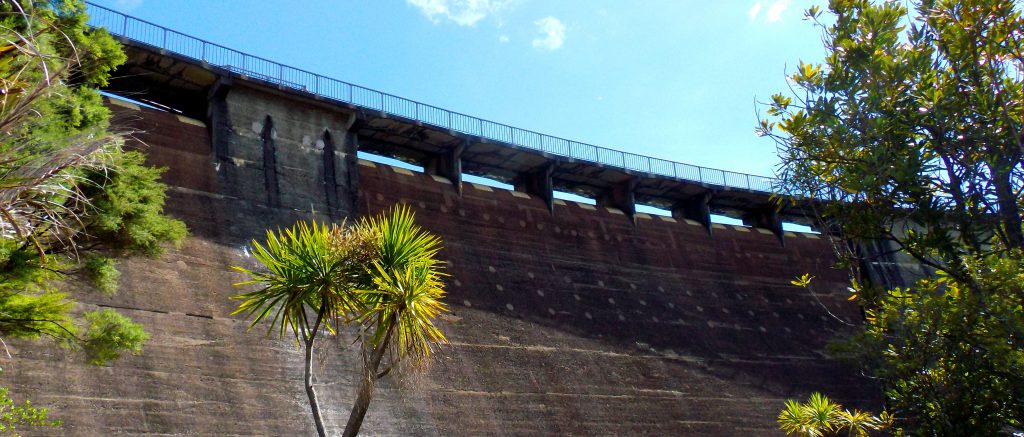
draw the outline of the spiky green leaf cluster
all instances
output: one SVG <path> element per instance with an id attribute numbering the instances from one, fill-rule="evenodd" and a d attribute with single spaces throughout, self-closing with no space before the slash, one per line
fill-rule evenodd
<path id="1" fill-rule="evenodd" d="M 447 341 L 433 321 L 442 312 L 447 312 L 447 307 L 441 300 L 444 294 L 440 264 L 436 256 L 441 247 L 441 240 L 414 223 L 414 215 L 408 207 L 402 205 L 392 210 L 391 214 L 368 218 L 358 224 L 377 237 L 376 242 L 379 257 L 374 260 L 370 271 L 373 279 L 373 286 L 360 289 L 361 314 L 356 319 L 372 330 L 370 341 L 374 348 L 380 347 L 388 330 L 393 329 L 394 340 L 390 347 L 395 357 L 428 357 L 433 346 Z"/>
<path id="2" fill-rule="evenodd" d="M 342 227 L 314 222 L 309 225 L 302 221 L 287 229 L 267 232 L 265 242 L 252 241 L 252 255 L 263 269 L 253 270 L 236 266 L 235 269 L 251 279 L 234 284 L 238 286 L 259 285 L 259 289 L 231 297 L 242 301 L 234 314 L 245 313 L 252 318 L 251 327 L 264 321 L 268 322 L 268 333 L 275 332 L 283 338 L 290 331 L 299 342 L 313 324 L 306 310 L 315 314 L 323 308 L 326 321 L 346 320 L 357 308 L 354 292 L 364 280 L 360 279 L 353 256 L 359 256 L 363 248 L 358 246 L 370 244 L 369 238 L 347 240 L 349 245 L 337 245 L 338 235 L 347 231 Z"/>
<path id="3" fill-rule="evenodd" d="M 234 314 L 244 313 L 252 318 L 251 326 L 268 321 L 268 333 L 286 336 L 290 330 L 298 342 L 314 323 L 313 315 L 322 312 L 329 329 L 341 322 L 357 322 L 370 331 L 368 347 L 392 347 L 396 358 L 410 355 L 419 357 L 429 355 L 432 346 L 446 340 L 432 321 L 439 313 L 447 310 L 441 299 L 444 295 L 440 264 L 436 257 L 441 240 L 414 223 L 414 214 L 405 206 L 399 206 L 387 214 L 362 219 L 350 227 L 300 222 L 285 230 L 268 231 L 265 242 L 252 241 L 252 257 L 261 265 L 259 270 L 234 267 L 250 279 L 234 284 L 238 286 L 256 285 L 260 288 L 232 297 L 242 301 Z M 394 342 L 382 345 L 387 332 L 394 329 Z"/>
<path id="4" fill-rule="evenodd" d="M 815 392 L 803 403 L 793 400 L 788 400 L 785 405 L 785 409 L 779 414 L 778 419 L 781 429 L 789 435 L 795 435 L 803 437 L 821 437 L 832 436 L 869 437 L 875 433 L 890 427 L 888 415 L 874 416 L 859 410 L 850 411 L 820 393 Z"/>

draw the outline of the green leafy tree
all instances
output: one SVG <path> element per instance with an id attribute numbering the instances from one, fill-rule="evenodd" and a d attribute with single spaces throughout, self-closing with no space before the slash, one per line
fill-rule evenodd
<path id="1" fill-rule="evenodd" d="M 402 362 L 420 363 L 429 357 L 434 347 L 447 341 L 432 320 L 447 308 L 441 301 L 444 294 L 441 281 L 442 274 L 436 255 L 440 247 L 440 239 L 414 224 L 414 215 L 406 206 L 392 209 L 390 214 L 364 218 L 351 227 L 300 223 L 282 231 L 268 231 L 265 243 L 252 241 L 254 258 L 264 268 L 259 271 L 235 267 L 251 279 L 235 284 L 240 286 L 259 285 L 259 289 L 232 297 L 242 301 L 235 314 L 244 313 L 254 318 L 251 327 L 263 321 L 269 321 L 268 332 L 284 337 L 290 332 L 305 351 L 304 383 L 318 434 L 325 437 L 326 430 L 312 381 L 312 361 L 316 338 L 321 331 L 334 335 L 340 324 L 357 324 L 363 364 L 359 388 L 343 435 L 352 436 L 358 433 L 372 397 L 374 384 Z"/>
<path id="2" fill-rule="evenodd" d="M 19 436 L 18 429 L 58 428 L 63 424 L 60 420 L 50 420 L 48 409 L 34 407 L 30 401 L 26 401 L 21 404 L 17 404 L 10 398 L 8 389 L 4 387 L 0 387 L 0 434 L 10 435 L 14 437 Z"/>
<path id="3" fill-rule="evenodd" d="M 87 312 L 81 317 L 73 316 L 75 302 L 53 285 L 57 279 L 89 279 L 106 294 L 116 291 L 119 274 L 111 257 L 136 253 L 158 255 L 163 243 L 180 241 L 186 233 L 184 224 L 163 214 L 165 186 L 157 180 L 161 171 L 144 167 L 142 155 L 122 150 L 123 139 L 109 129 L 109 114 L 96 88 L 105 84 L 110 72 L 126 58 L 117 43 L 104 31 L 87 28 L 84 2 L 67 0 L 44 2 L 27 1 L 0 1 L 0 92 L 0 336 L 8 338 L 52 338 L 60 344 L 84 349 L 90 361 L 99 365 L 125 352 L 138 353 L 147 336 L 141 326 L 110 310 Z"/>
<path id="4" fill-rule="evenodd" d="M 775 94 L 757 131 L 776 140 L 782 163 L 780 174 L 790 194 L 827 200 L 820 212 L 821 226 L 858 244 L 853 247 L 893 248 L 927 266 L 931 277 L 905 287 L 888 290 L 878 284 L 852 286 L 868 315 L 862 334 L 838 347 L 837 352 L 856 361 L 884 382 L 887 404 L 897 431 L 922 435 L 995 435 L 1021 429 L 1024 415 L 1024 365 L 1018 352 L 1024 349 L 1024 322 L 1020 319 L 1022 289 L 1009 278 L 1019 278 L 1024 240 L 1021 217 L 1024 174 L 1022 124 L 1024 117 L 1024 24 L 1018 3 L 1011 0 L 921 0 L 912 2 L 913 11 L 896 1 L 832 0 L 826 10 L 812 6 L 806 16 L 822 28 L 826 55 L 822 63 L 800 63 L 790 78 L 792 94 Z M 855 276 L 864 279 L 862 250 L 844 250 L 840 254 Z"/>

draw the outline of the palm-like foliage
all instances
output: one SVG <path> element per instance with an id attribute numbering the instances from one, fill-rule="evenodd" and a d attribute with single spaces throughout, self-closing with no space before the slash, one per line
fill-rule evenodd
<path id="1" fill-rule="evenodd" d="M 231 297 L 243 301 L 233 314 L 245 313 L 252 317 L 251 327 L 269 318 L 268 335 L 277 329 L 279 336 L 284 337 L 290 329 L 297 341 L 305 341 L 320 324 L 315 320 L 311 323 L 307 309 L 318 316 L 321 323 L 344 318 L 358 308 L 353 295 L 354 284 L 343 282 L 350 264 L 346 262 L 345 253 L 334 246 L 333 235 L 341 231 L 338 226 L 314 223 L 310 225 L 300 222 L 288 230 L 268 231 L 265 245 L 253 240 L 253 257 L 267 270 L 255 271 L 235 265 L 235 269 L 249 276 L 249 280 L 238 282 L 235 286 L 262 285 L 259 289 Z"/>
<path id="2" fill-rule="evenodd" d="M 389 344 L 394 362 L 410 355 L 415 358 L 428 357 L 435 346 L 446 341 L 442 332 L 434 325 L 433 320 L 441 311 L 447 311 L 447 306 L 440 301 L 444 294 L 438 274 L 428 266 L 420 264 L 412 264 L 389 272 L 376 265 L 377 272 L 374 278 L 374 288 L 361 291 L 365 312 L 358 317 L 372 330 L 369 343 L 375 347 L 381 347 L 388 330 L 392 330 L 393 341 Z"/>
<path id="3" fill-rule="evenodd" d="M 822 394 L 816 392 L 811 395 L 805 404 L 794 400 L 786 400 L 785 409 L 779 414 L 778 421 L 781 429 L 789 435 L 796 435 L 806 437 L 820 437 L 845 434 L 851 437 L 869 437 L 873 431 L 878 431 L 889 427 L 889 415 L 876 416 L 857 410 L 849 411 Z"/>
<path id="4" fill-rule="evenodd" d="M 252 317 L 251 327 L 261 322 L 269 322 L 268 332 L 283 337 L 290 331 L 306 350 L 306 388 L 319 434 L 326 435 L 311 379 L 312 350 L 321 324 L 332 334 L 339 323 L 359 323 L 364 357 L 363 379 L 344 435 L 356 435 L 372 396 L 373 384 L 403 359 L 426 359 L 437 345 L 447 341 L 433 321 L 446 307 L 441 301 L 444 295 L 440 262 L 435 258 L 441 246 L 441 240 L 414 223 L 414 215 L 408 207 L 400 206 L 386 214 L 362 219 L 353 227 L 298 223 L 291 228 L 276 232 L 268 231 L 265 243 L 253 242 L 253 256 L 264 268 L 259 271 L 235 267 L 250 278 L 235 285 L 259 285 L 258 289 L 232 297 L 243 301 L 234 314 L 244 313 Z M 378 372 L 386 354 L 390 357 L 385 372 Z"/>
<path id="5" fill-rule="evenodd" d="M 399 206 L 394 209 L 390 216 L 371 217 L 360 222 L 359 227 L 376 236 L 378 255 L 371 268 L 372 286 L 360 291 L 362 310 L 358 318 L 363 325 L 373 330 L 369 338 L 371 347 L 378 348 L 383 344 L 387 331 L 393 329 L 396 340 L 393 344 L 393 361 L 409 355 L 419 357 L 429 356 L 432 346 L 447 341 L 433 323 L 433 318 L 448 308 L 439 300 L 444 296 L 441 280 L 440 264 L 435 257 L 441 246 L 440 238 L 425 231 L 414 223 L 414 215 L 406 206 Z"/>

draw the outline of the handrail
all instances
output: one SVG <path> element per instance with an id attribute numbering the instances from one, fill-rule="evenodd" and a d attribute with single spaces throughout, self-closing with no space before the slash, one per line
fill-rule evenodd
<path id="1" fill-rule="evenodd" d="M 328 99 L 382 112 L 437 127 L 565 157 L 593 162 L 613 167 L 703 183 L 769 193 L 777 193 L 779 180 L 773 178 L 704 167 L 624 152 L 543 134 L 490 121 L 414 101 L 285 65 L 257 56 L 247 54 L 88 2 L 89 25 L 96 27 L 104 27 L 112 34 L 281 86 L 313 94 Z"/>

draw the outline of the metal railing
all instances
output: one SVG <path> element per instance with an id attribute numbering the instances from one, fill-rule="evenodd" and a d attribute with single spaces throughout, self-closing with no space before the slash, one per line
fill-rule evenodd
<path id="1" fill-rule="evenodd" d="M 87 2 L 90 26 L 105 28 L 114 35 L 200 61 L 240 74 L 343 103 L 351 104 L 445 129 L 552 154 L 645 173 L 716 185 L 770 193 L 777 192 L 778 179 L 698 166 L 629 153 L 547 135 L 458 113 L 356 85 L 244 53 L 91 3 Z"/>

